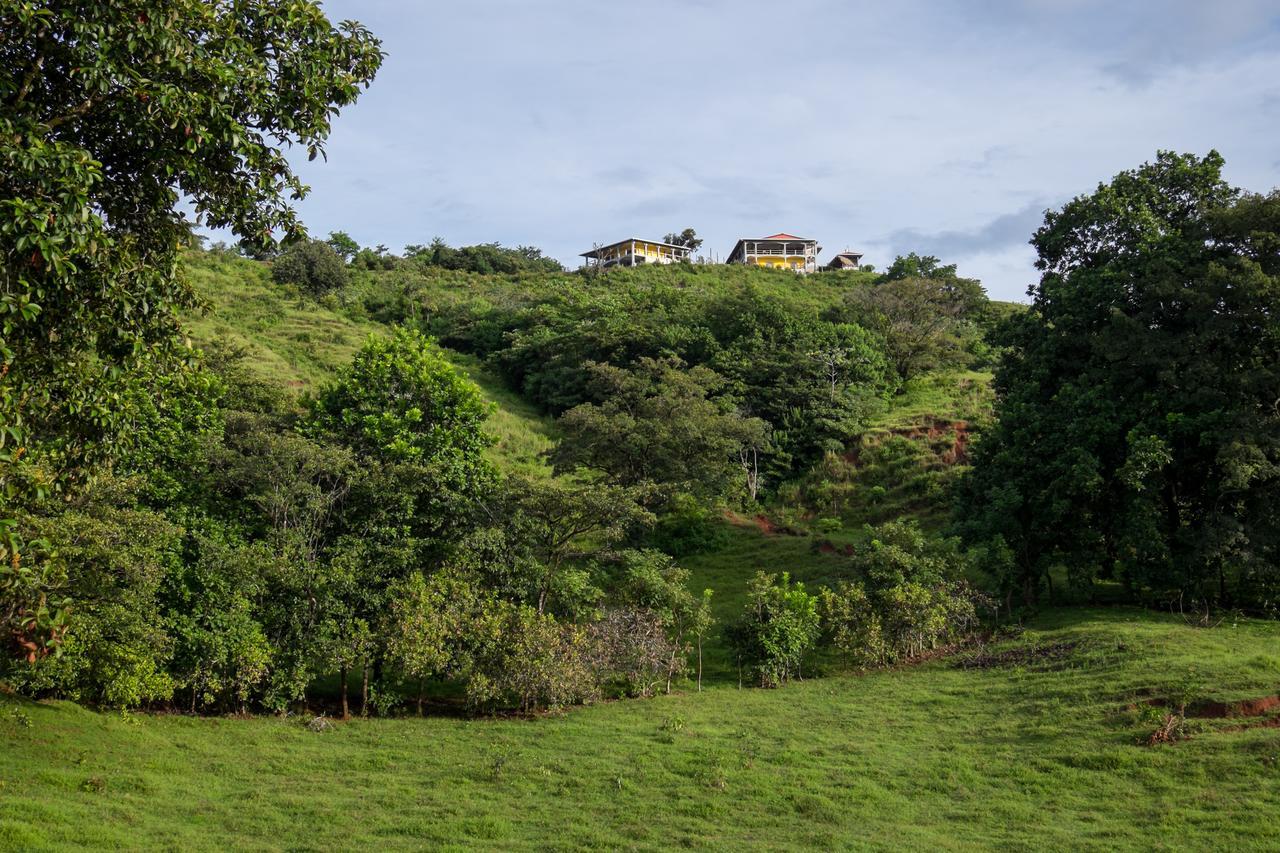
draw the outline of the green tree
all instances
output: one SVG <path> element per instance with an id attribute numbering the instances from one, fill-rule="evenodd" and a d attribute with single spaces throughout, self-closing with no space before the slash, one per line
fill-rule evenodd
<path id="1" fill-rule="evenodd" d="M 316 240 L 305 240 L 294 244 L 272 262 L 272 277 L 277 283 L 294 285 L 306 293 L 317 296 L 344 288 L 348 279 L 348 271 L 342 259 L 327 242 Z"/>
<path id="2" fill-rule="evenodd" d="M 641 506 L 642 489 L 604 484 L 576 484 L 557 479 L 545 480 L 513 478 L 507 485 L 500 510 L 509 545 L 517 558 L 517 581 L 527 590 L 521 597 L 542 613 L 552 608 L 565 615 L 577 615 L 598 596 L 584 562 L 600 550 L 619 543 L 636 528 L 653 523 L 653 516 Z"/>
<path id="3" fill-rule="evenodd" d="M 389 338 L 371 337 L 335 381 L 324 386 L 314 400 L 310 430 L 334 436 L 361 454 L 384 461 L 421 463 L 448 468 L 459 483 L 484 480 L 492 471 L 482 455 L 493 439 L 482 430 L 492 406 L 485 401 L 476 385 L 459 374 L 429 339 L 414 331 L 400 328 Z"/>
<path id="4" fill-rule="evenodd" d="M 788 573 L 777 575 L 758 572 L 748 583 L 748 601 L 743 616 L 736 622 L 728 626 L 727 638 L 737 657 L 740 675 L 744 667 L 754 673 L 761 687 L 775 687 L 802 676 L 803 659 L 815 648 L 820 632 L 820 620 L 817 607 L 819 598 L 808 593 L 802 583 L 792 582 Z"/>
<path id="5" fill-rule="evenodd" d="M 286 146 L 321 154 L 333 114 L 354 100 L 382 63 L 378 41 L 355 22 L 334 29 L 314 2 L 212 4 L 191 0 L 163 4 L 70 4 L 8 0 L 0 4 L 0 176 L 0 360 L 0 514 L 6 534 L 0 545 L 0 611 L 5 635 L 42 646 L 55 629 L 56 613 L 49 612 L 47 565 L 32 563 L 14 509 L 82 482 L 93 464 L 108 457 L 130 438 L 133 412 L 121 403 L 149 376 L 182 369 L 187 360 L 176 311 L 194 302 L 179 270 L 178 250 L 192 239 L 180 198 L 210 227 L 228 227 L 259 245 L 271 242 L 272 231 L 293 239 L 302 231 L 289 200 L 307 193 L 284 154 Z"/>
<path id="6" fill-rule="evenodd" d="M 957 277 L 954 266 L 938 267 L 936 258 L 918 258 L 913 255 L 907 259 L 899 258 L 890 270 L 873 285 L 857 288 L 849 293 L 847 300 L 856 321 L 882 336 L 886 357 L 901 383 L 955 360 L 965 347 L 965 337 L 976 334 L 975 322 L 985 309 L 987 299 L 979 281 Z"/>
<path id="7" fill-rule="evenodd" d="M 1112 181 L 1050 213 L 1032 240 L 1042 274 L 1029 313 L 1012 319 L 1002 335 L 1009 348 L 997 373 L 998 423 L 980 441 L 961 504 L 960 527 L 969 538 L 1004 556 L 1004 590 L 1033 602 L 1050 582 L 1052 566 L 1065 566 L 1073 583 L 1088 593 L 1097 576 L 1116 578 L 1136 594 L 1255 604 L 1274 599 L 1280 541 L 1280 414 L 1274 402 L 1280 397 L 1280 266 L 1275 249 L 1280 238 L 1280 197 L 1243 195 L 1221 179 L 1222 158 L 1214 151 L 1204 157 L 1161 152 L 1155 161 L 1117 175 Z"/>
<path id="8" fill-rule="evenodd" d="M 592 366 L 596 403 L 585 403 L 565 413 L 559 421 L 564 436 L 553 454 L 558 472 L 583 467 L 602 471 L 612 482 L 622 485 L 658 484 L 670 490 L 713 496 L 741 493 L 747 480 L 742 454 L 746 448 L 767 449 L 767 426 L 761 419 L 742 416 L 727 400 L 715 396 L 723 389 L 723 379 L 706 367 L 685 368 L 677 359 L 656 360 L 644 358 L 628 369 L 599 364 Z"/>
<path id="9" fill-rule="evenodd" d="M 666 243 L 687 248 L 692 253 L 698 250 L 704 241 L 698 237 L 696 231 L 692 228 L 686 228 L 679 232 L 667 234 L 662 240 Z"/>
<path id="10" fill-rule="evenodd" d="M 330 233 L 326 242 L 336 255 L 349 264 L 358 252 L 362 251 L 360 245 L 344 231 L 335 231 Z"/>

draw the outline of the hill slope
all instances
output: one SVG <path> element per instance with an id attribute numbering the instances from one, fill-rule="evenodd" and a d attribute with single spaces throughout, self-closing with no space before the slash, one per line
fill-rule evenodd
<path id="1" fill-rule="evenodd" d="M 188 273 L 195 290 L 207 303 L 207 310 L 188 318 L 193 344 L 206 345 L 219 337 L 247 350 L 248 365 L 261 378 L 298 392 L 311 391 L 347 364 L 369 334 L 387 334 L 391 327 L 368 318 L 357 319 L 336 300 L 325 305 L 293 295 L 272 282 L 267 266 L 250 260 L 201 253 L 188 256 Z M 486 398 L 496 405 L 487 427 L 497 440 L 491 451 L 496 464 L 508 470 L 547 472 L 541 454 L 552 446 L 554 425 L 508 389 L 474 357 L 446 350 L 449 359 L 480 387 Z"/>

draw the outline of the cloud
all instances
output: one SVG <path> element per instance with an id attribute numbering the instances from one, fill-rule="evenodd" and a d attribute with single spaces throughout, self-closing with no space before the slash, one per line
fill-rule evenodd
<path id="1" fill-rule="evenodd" d="M 826 246 L 864 249 L 869 263 L 884 266 L 900 251 L 930 252 L 983 279 L 991 292 L 1018 298 L 1034 275 L 1028 240 L 1048 203 L 1070 198 L 1166 149 L 1223 152 L 1231 182 L 1262 191 L 1280 183 L 1274 141 L 1280 134 L 1280 32 L 1274 0 L 1167 0 L 1158 6 L 1134 0 L 992 0 L 979 4 L 939 0 L 803 0 L 784 6 L 762 0 L 654 0 L 643 8 L 578 0 L 490 0 L 428 5 L 376 0 L 325 0 L 331 18 L 358 18 L 383 38 L 388 60 L 370 90 L 336 119 L 327 162 L 296 164 L 314 191 L 299 207 L 313 233 L 345 230 L 363 243 L 417 244 L 437 234 L 456 244 L 490 241 L 532 244 L 569 263 L 594 243 L 693 226 L 721 256 L 740 236 L 788 231 L 815 236 Z M 675 22 L 659 39 L 643 28 L 656 19 Z M 774 37 L 787 26 L 819 39 Z"/>
<path id="2" fill-rule="evenodd" d="M 975 228 L 959 230 L 947 230 L 929 233 L 912 228 L 900 229 L 889 234 L 882 242 L 896 254 L 905 254 L 912 251 L 922 254 L 931 254 L 948 261 L 980 254 L 998 252 L 1027 243 L 1034 232 L 1042 223 L 1047 204 L 1038 201 L 1027 205 L 1017 211 L 999 216 Z"/>

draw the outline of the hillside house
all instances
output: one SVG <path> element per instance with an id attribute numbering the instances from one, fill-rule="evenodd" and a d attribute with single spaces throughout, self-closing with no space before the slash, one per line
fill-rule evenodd
<path id="1" fill-rule="evenodd" d="M 809 273 L 817 270 L 817 256 L 821 249 L 817 241 L 784 233 L 780 233 L 768 237 L 756 238 L 741 238 L 735 245 L 725 262 L 753 265 L 778 269 L 788 269 L 798 273 Z"/>
<path id="2" fill-rule="evenodd" d="M 862 253 L 848 250 L 837 254 L 826 266 L 826 269 L 835 271 L 840 270 L 857 270 L 861 268 Z"/>
<path id="3" fill-rule="evenodd" d="M 686 247 L 658 241 L 630 238 L 605 246 L 599 247 L 581 254 L 589 266 L 594 264 L 603 268 L 618 266 L 637 266 L 643 264 L 670 264 L 689 258 L 690 250 Z"/>

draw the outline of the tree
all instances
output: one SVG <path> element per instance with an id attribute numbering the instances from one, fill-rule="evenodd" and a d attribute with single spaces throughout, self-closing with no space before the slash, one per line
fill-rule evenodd
<path id="1" fill-rule="evenodd" d="M 336 231 L 330 233 L 326 242 L 333 251 L 346 263 L 350 263 L 357 253 L 361 251 L 359 244 L 344 231 Z"/>
<path id="2" fill-rule="evenodd" d="M 15 511 L 56 491 L 72 490 L 84 481 L 92 465 L 109 457 L 130 439 L 131 410 L 119 403 L 152 375 L 183 369 L 190 357 L 182 343 L 177 312 L 194 301 L 178 268 L 178 249 L 190 241 L 190 224 L 181 213 L 182 198 L 209 227 L 228 227 L 259 245 L 271 242 L 273 231 L 294 239 L 302 230 L 289 201 L 307 193 L 282 150 L 296 145 L 319 156 L 336 110 L 353 102 L 382 62 L 378 41 L 355 22 L 334 29 L 314 2 L 216 4 L 179 0 L 160 6 L 0 2 L 0 176 L 0 360 L 0 503 L 5 535 L 0 572 L 4 635 L 44 641 L 55 636 L 45 564 L 31 561 Z"/>
<path id="3" fill-rule="evenodd" d="M 384 482 L 382 498 L 399 497 L 401 509 L 399 516 L 386 519 L 388 525 L 402 524 L 411 517 L 417 537 L 444 538 L 467 522 L 467 513 L 492 487 L 495 473 L 484 452 L 493 440 L 483 429 L 491 407 L 474 384 L 458 373 L 429 339 L 414 331 L 399 329 L 388 339 L 371 337 L 336 380 L 322 387 L 302 428 L 307 434 L 336 441 L 381 467 L 376 473 Z M 374 498 L 369 506 L 392 506 Z"/>
<path id="4" fill-rule="evenodd" d="M 508 484 L 501 511 L 509 545 L 526 555 L 520 563 L 527 574 L 528 599 L 541 615 L 555 602 L 572 616 L 577 608 L 570 606 L 573 601 L 591 596 L 589 578 L 581 567 L 573 570 L 571 579 L 565 576 L 585 557 L 622 540 L 636 527 L 651 524 L 654 517 L 640 505 L 642 489 L 602 484 L 573 484 L 558 480 L 541 481 L 514 477 Z"/>
<path id="5" fill-rule="evenodd" d="M 706 367 L 685 368 L 679 360 L 642 358 L 630 370 L 601 364 L 592 365 L 596 403 L 584 403 L 565 413 L 559 421 L 564 436 L 553 455 L 557 471 L 567 471 L 579 466 L 601 471 L 614 483 L 630 486 L 653 483 L 675 490 L 717 496 L 741 490 L 743 481 L 743 448 L 765 449 L 768 427 L 761 419 L 744 417 L 724 399 L 715 397 L 723 386 L 723 379 Z"/>
<path id="6" fill-rule="evenodd" d="M 904 383 L 923 372 L 937 368 L 961 352 L 967 325 L 977 318 L 988 300 L 977 280 L 954 277 L 954 266 L 938 268 L 934 258 L 923 259 L 926 263 L 904 263 L 900 257 L 893 269 L 873 285 L 854 289 L 846 298 L 859 323 L 879 333 L 884 342 L 885 353 L 900 382 Z M 925 275 L 899 277 L 902 270 L 923 270 Z"/>
<path id="7" fill-rule="evenodd" d="M 697 236 L 696 231 L 692 228 L 686 228 L 678 233 L 671 233 L 666 235 L 662 240 L 666 243 L 687 248 L 690 253 L 695 252 L 705 242 Z"/>
<path id="8" fill-rule="evenodd" d="M 308 430 L 331 434 L 360 453 L 382 460 L 442 465 L 456 469 L 459 479 L 472 479 L 490 471 L 481 454 L 493 441 L 482 429 L 492 407 L 483 398 L 477 386 L 459 374 L 429 339 L 417 332 L 400 328 L 389 339 L 371 336 L 337 380 L 325 385 L 314 400 Z"/>
<path id="9" fill-rule="evenodd" d="M 426 681 L 433 678 L 453 678 L 469 673 L 478 652 L 495 642 L 497 628 L 493 618 L 497 603 L 491 592 L 483 589 L 473 579 L 459 572 L 446 570 L 428 576 L 418 571 L 393 584 L 387 596 L 387 607 L 383 629 L 388 661 L 406 679 L 415 684 L 417 713 L 422 713 Z"/>
<path id="10" fill-rule="evenodd" d="M 928 279 L 946 281 L 953 281 L 957 279 L 957 264 L 943 265 L 936 256 L 921 256 L 914 252 L 904 256 L 897 256 L 892 264 L 879 278 L 880 283 L 905 279 Z"/>
<path id="11" fill-rule="evenodd" d="M 272 277 L 278 283 L 291 284 L 316 297 L 343 288 L 348 281 L 348 271 L 343 261 L 327 241 L 306 240 L 295 244 L 272 262 Z"/>
<path id="12" fill-rule="evenodd" d="M 1222 159 L 1215 151 L 1201 157 L 1161 152 L 1153 163 L 1144 164 L 1049 213 L 1033 239 L 1041 275 L 1030 311 L 1010 321 L 1001 335 L 1009 348 L 997 372 L 998 424 L 980 439 L 960 507 L 959 526 L 968 538 L 1002 555 L 1004 592 L 1034 602 L 1051 580 L 1050 568 L 1065 565 L 1072 583 L 1088 593 L 1097 577 L 1116 578 L 1134 593 L 1251 605 L 1275 598 L 1280 536 L 1280 328 L 1275 319 L 1280 311 L 1280 197 L 1243 195 L 1221 179 Z"/>

